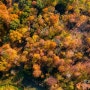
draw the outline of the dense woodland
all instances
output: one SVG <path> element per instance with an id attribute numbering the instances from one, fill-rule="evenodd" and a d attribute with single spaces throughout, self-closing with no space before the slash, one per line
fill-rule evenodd
<path id="1" fill-rule="evenodd" d="M 90 0 L 0 0 L 0 90 L 90 90 Z"/>

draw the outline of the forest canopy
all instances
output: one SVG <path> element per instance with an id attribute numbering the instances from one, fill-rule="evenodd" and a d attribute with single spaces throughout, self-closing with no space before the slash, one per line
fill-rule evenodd
<path id="1" fill-rule="evenodd" d="M 0 90 L 89 90 L 90 88 L 90 0 L 0 0 Z"/>

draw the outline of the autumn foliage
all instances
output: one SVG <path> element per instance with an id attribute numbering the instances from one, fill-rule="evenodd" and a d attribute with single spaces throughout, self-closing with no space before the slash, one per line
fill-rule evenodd
<path id="1" fill-rule="evenodd" d="M 22 90 L 30 90 L 27 88 L 31 88 L 24 84 L 25 79 L 32 80 L 29 82 L 33 82 L 33 80 L 35 80 L 35 84 L 40 86 L 40 85 L 46 88 L 45 90 L 89 90 L 90 88 L 90 1 L 88 0 L 13 0 L 1 0 L 0 3 L 0 84 L 5 86 L 0 86 L 0 88 L 4 88 L 9 86 L 10 84 L 11 88 L 17 88 L 12 85 L 23 88 Z"/>

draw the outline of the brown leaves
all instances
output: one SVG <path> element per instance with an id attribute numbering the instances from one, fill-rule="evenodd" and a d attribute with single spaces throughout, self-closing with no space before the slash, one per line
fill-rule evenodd
<path id="1" fill-rule="evenodd" d="M 90 88 L 90 84 L 82 83 L 81 82 L 76 85 L 76 86 L 78 90 L 89 90 Z"/>

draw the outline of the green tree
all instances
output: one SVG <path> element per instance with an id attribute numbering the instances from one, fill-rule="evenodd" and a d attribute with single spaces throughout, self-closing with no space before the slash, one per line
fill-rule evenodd
<path id="1" fill-rule="evenodd" d="M 10 22 L 10 29 L 14 29 L 13 30 L 17 29 L 20 24 L 20 23 L 19 19 L 16 19 Z"/>

